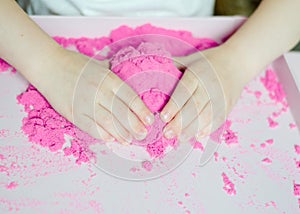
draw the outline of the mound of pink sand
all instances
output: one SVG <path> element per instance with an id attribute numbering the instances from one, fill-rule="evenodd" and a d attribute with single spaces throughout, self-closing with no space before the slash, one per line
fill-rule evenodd
<path id="1" fill-rule="evenodd" d="M 124 26 L 112 31 L 109 37 L 95 38 L 73 38 L 55 37 L 54 39 L 65 48 L 75 48 L 80 52 L 89 56 L 95 56 L 95 54 L 109 44 L 111 52 L 107 55 L 111 58 L 111 69 L 115 73 L 135 90 L 152 112 L 155 113 L 159 112 L 167 102 L 170 96 L 182 74 L 174 65 L 170 57 L 175 55 L 180 56 L 186 55 L 194 52 L 198 50 L 202 50 L 219 45 L 214 40 L 203 38 L 194 38 L 190 32 L 169 30 L 147 24 L 134 29 Z M 37 90 L 31 85 L 25 92 L 18 96 L 18 102 L 24 106 L 28 116 L 23 119 L 23 130 L 31 142 L 39 144 L 44 147 L 48 147 L 52 151 L 60 150 L 64 147 L 66 134 L 71 137 L 71 146 L 64 148 L 65 155 L 72 155 L 77 159 L 77 163 L 86 162 L 93 156 L 92 152 L 88 149 L 89 145 L 97 141 L 81 131 L 57 113 Z M 177 143 L 177 139 L 169 140 L 164 138 L 162 134 L 162 130 L 165 125 L 156 114 L 156 119 L 153 125 L 148 128 L 149 133 L 145 140 L 132 142 L 144 147 L 152 157 L 163 157 L 166 147 L 169 145 L 174 147 Z M 3 68 L 8 65 L 2 62 Z"/>

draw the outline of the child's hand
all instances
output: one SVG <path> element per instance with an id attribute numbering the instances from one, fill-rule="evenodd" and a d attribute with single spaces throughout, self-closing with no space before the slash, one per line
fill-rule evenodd
<path id="1" fill-rule="evenodd" d="M 63 49 L 48 35 L 37 26 L 24 12 L 15 1 L 3 0 L 0 9 L 0 26 L 1 30 L 0 53 L 0 58 L 2 58 L 12 65 L 32 84 L 43 94 L 55 110 L 79 127 L 94 137 L 109 141 L 115 139 L 122 143 L 130 142 L 133 137 L 137 139 L 142 139 L 146 137 L 147 133 L 145 126 L 150 124 L 154 121 L 154 117 L 134 91 L 109 70 L 108 63 L 101 63 L 97 61 L 89 61 L 89 58 L 83 55 Z"/>
<path id="2" fill-rule="evenodd" d="M 39 76 L 31 77 L 32 82 L 47 99 L 52 106 L 61 114 L 81 129 L 96 138 L 111 141 L 115 139 L 122 143 L 131 142 L 133 137 L 137 139 L 142 139 L 146 137 L 147 131 L 144 125 L 150 125 L 154 120 L 153 116 L 142 101 L 131 88 L 113 73 L 109 70 L 107 62 L 100 62 L 95 60 L 91 60 L 87 57 L 83 55 L 63 49 L 60 49 L 58 55 L 49 60 L 50 66 L 46 63 L 48 67 L 44 67 L 43 73 Z"/>
<path id="3" fill-rule="evenodd" d="M 237 67 L 238 63 L 233 61 L 228 51 L 222 46 L 202 52 L 199 52 L 185 57 L 181 57 L 174 60 L 176 64 L 180 64 L 186 68 L 183 76 L 175 90 L 170 100 L 161 113 L 161 119 L 169 123 L 164 130 L 165 137 L 170 138 L 177 136 L 184 142 L 194 136 L 199 140 L 203 137 L 208 135 L 222 124 L 239 98 L 241 91 L 248 80 L 243 79 L 241 73 L 241 69 Z"/>
<path id="4" fill-rule="evenodd" d="M 170 138 L 181 133 L 187 137 L 181 137 L 186 139 L 195 135 L 199 138 L 208 134 L 211 125 L 213 131 L 229 113 L 239 97 L 244 85 L 252 79 L 270 63 L 282 54 L 293 47 L 299 41 L 300 35 L 300 23 L 294 20 L 299 20 L 300 14 L 298 11 L 300 4 L 300 0 L 290 0 L 283 2 L 279 0 L 264 0 L 255 12 L 225 43 L 218 47 L 203 52 L 211 66 L 204 60 L 198 60 L 202 58 L 201 53 L 197 53 L 190 56 L 179 59 L 188 69 L 180 82 L 181 86 L 177 87 L 170 102 L 166 105 L 161 114 L 161 118 L 165 121 L 170 123 L 165 129 L 165 136 Z M 209 89 L 206 95 L 203 83 Z M 212 104 L 212 110 L 208 108 Z"/>

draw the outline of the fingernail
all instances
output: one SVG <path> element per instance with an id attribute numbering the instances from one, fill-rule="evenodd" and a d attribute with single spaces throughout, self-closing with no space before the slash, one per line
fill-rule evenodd
<path id="1" fill-rule="evenodd" d="M 170 119 L 170 113 L 168 112 L 164 112 L 166 113 L 161 113 L 160 115 L 161 119 L 165 122 L 168 122 Z"/>
<path id="2" fill-rule="evenodd" d="M 164 131 L 164 136 L 168 139 L 172 139 L 176 136 L 174 131 L 172 129 L 168 129 Z"/>
<path id="3" fill-rule="evenodd" d="M 145 120 L 146 120 L 147 125 L 152 125 L 154 121 L 154 117 L 151 113 L 151 115 L 146 116 Z"/>
<path id="4" fill-rule="evenodd" d="M 141 130 L 138 134 L 137 132 L 135 135 L 136 140 L 141 140 L 145 139 L 148 133 L 146 129 Z"/>

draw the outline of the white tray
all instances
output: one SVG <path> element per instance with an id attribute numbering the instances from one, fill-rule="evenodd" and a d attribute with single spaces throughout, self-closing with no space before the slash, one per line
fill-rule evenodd
<path id="1" fill-rule="evenodd" d="M 266 120 L 267 115 L 274 109 L 267 107 L 263 108 L 254 106 L 245 115 L 245 107 L 253 105 L 254 100 L 247 100 L 236 107 L 236 113 L 231 119 L 235 122 L 231 129 L 238 132 L 240 144 L 236 146 L 221 145 L 218 151 L 219 156 L 218 161 L 213 160 L 203 168 L 198 166 L 200 152 L 196 149 L 181 166 L 171 173 L 159 179 L 145 182 L 133 182 L 118 180 L 96 169 L 93 165 L 85 164 L 77 166 L 72 158 L 66 157 L 60 152 L 54 153 L 28 142 L 25 137 L 17 137 L 14 133 L 0 139 L 0 154 L 4 155 L 6 159 L 0 161 L 0 166 L 15 163 L 21 168 L 8 175 L 0 172 L 0 212 L 5 214 L 10 208 L 13 210 L 20 209 L 20 213 L 97 213 L 97 209 L 101 213 L 189 213 L 252 213 L 299 213 L 298 199 L 293 195 L 293 181 L 300 183 L 299 173 L 296 169 L 294 159 L 298 158 L 294 151 L 294 144 L 299 144 L 299 134 L 296 129 L 290 130 L 287 124 L 297 122 L 299 128 L 300 100 L 299 92 L 284 59 L 280 58 L 272 64 L 284 86 L 291 112 L 286 113 L 279 119 L 280 126 L 276 129 L 269 129 Z M 111 30 L 125 23 L 130 26 L 135 26 L 147 23 L 171 29 L 190 30 L 196 37 L 209 37 L 220 41 L 229 35 L 245 20 L 241 17 L 201 18 L 157 18 L 153 19 L 131 18 L 33 17 L 36 22 L 51 35 L 70 37 L 96 37 L 108 35 Z M 19 110 L 23 108 L 16 103 L 16 95 L 24 91 L 28 83 L 18 74 L 2 73 L 0 77 L 0 130 L 6 129 L 11 133 L 20 132 L 21 122 L 25 114 Z M 231 197 L 223 191 L 223 183 L 221 174 L 225 172 L 235 185 L 237 195 Z M 265 149 L 259 147 L 260 143 L 271 138 L 275 140 L 274 145 Z M 262 164 L 261 160 L 272 153 L 273 163 L 269 165 Z M 18 186 L 11 190 L 4 186 L 12 181 L 18 182 Z M 242 123 L 248 118 L 252 119 L 250 124 Z M 222 157 L 226 157 L 227 161 L 222 161 Z M 258 145 L 252 149 L 251 144 Z M 38 166 L 40 171 L 34 171 Z M 271 202 L 276 202 L 275 208 Z"/>

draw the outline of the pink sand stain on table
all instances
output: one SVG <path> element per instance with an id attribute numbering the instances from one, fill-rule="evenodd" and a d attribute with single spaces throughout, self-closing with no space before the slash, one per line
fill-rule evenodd
<path id="1" fill-rule="evenodd" d="M 274 128 L 278 126 L 278 122 L 277 122 L 270 117 L 267 118 L 268 122 L 270 128 Z"/>
<path id="2" fill-rule="evenodd" d="M 296 168 L 300 169 L 300 161 L 295 160 L 295 162 Z"/>
<path id="3" fill-rule="evenodd" d="M 15 189 L 18 185 L 18 183 L 13 181 L 9 183 L 6 187 L 6 188 L 12 190 L 10 189 Z"/>
<path id="4" fill-rule="evenodd" d="M 223 189 L 227 194 L 232 196 L 235 195 L 236 195 L 235 185 L 233 183 L 226 174 L 226 173 L 223 172 L 222 175 L 223 182 L 224 184 Z"/>
<path id="5" fill-rule="evenodd" d="M 276 208 L 277 206 L 276 202 L 272 201 L 265 203 L 265 207 L 272 207 Z"/>
<path id="6" fill-rule="evenodd" d="M 149 161 L 144 161 L 142 164 L 142 168 L 143 168 L 147 171 L 151 171 L 153 167 L 152 163 Z"/>
<path id="7" fill-rule="evenodd" d="M 300 154 L 300 145 L 294 145 L 295 151 L 299 156 Z"/>
<path id="8" fill-rule="evenodd" d="M 278 80 L 276 73 L 271 69 L 267 69 L 264 77 L 260 77 L 262 78 L 260 79 L 264 86 L 267 90 L 270 98 L 277 103 L 281 103 L 284 107 L 288 107 L 288 105 L 285 99 L 286 95 L 283 89 L 281 84 Z"/>
<path id="9" fill-rule="evenodd" d="M 193 145 L 193 149 L 198 149 L 202 151 L 204 150 L 204 147 L 201 142 L 199 142 L 195 141 Z"/>
<path id="10" fill-rule="evenodd" d="M 265 141 L 266 143 L 270 145 L 274 144 L 274 139 L 269 139 Z"/>
<path id="11" fill-rule="evenodd" d="M 210 132 L 209 138 L 215 142 L 221 144 L 219 143 L 225 142 L 225 144 L 230 145 L 238 144 L 238 137 L 236 132 L 235 132 L 231 129 L 232 121 L 228 119 L 219 127 L 219 128 L 211 133 Z"/>
<path id="12" fill-rule="evenodd" d="M 8 129 L 1 129 L 0 132 L 0 138 L 4 138 L 9 136 L 10 132 Z"/>
<path id="13" fill-rule="evenodd" d="M 267 121 L 269 125 L 270 128 L 276 128 L 279 124 L 274 119 L 274 117 L 279 117 L 282 113 L 287 111 L 288 107 L 288 104 L 286 100 L 286 95 L 282 87 L 282 84 L 280 83 L 276 74 L 272 69 L 267 69 L 265 73 L 265 76 L 260 78 L 260 80 L 268 92 L 269 98 L 275 102 L 275 103 L 280 105 L 282 106 L 280 110 L 280 111 L 272 113 L 272 118 L 271 116 L 267 117 Z"/>
<path id="14" fill-rule="evenodd" d="M 227 145 L 236 144 L 238 144 L 238 138 L 237 133 L 231 130 L 230 128 L 232 124 L 232 121 L 230 120 L 226 120 L 225 125 L 225 129 L 223 135 L 224 140 Z"/>
<path id="15" fill-rule="evenodd" d="M 290 123 L 289 125 L 290 129 L 293 129 L 297 128 L 297 125 L 293 123 Z"/>
<path id="16" fill-rule="evenodd" d="M 266 143 L 261 143 L 260 146 L 262 148 L 266 148 L 267 147 Z"/>
<path id="17" fill-rule="evenodd" d="M 265 158 L 261 161 L 266 164 L 271 164 L 272 162 L 273 161 L 269 158 Z"/>
<path id="18" fill-rule="evenodd" d="M 295 182 L 294 180 L 294 195 L 296 196 L 300 196 L 300 184 Z"/>

